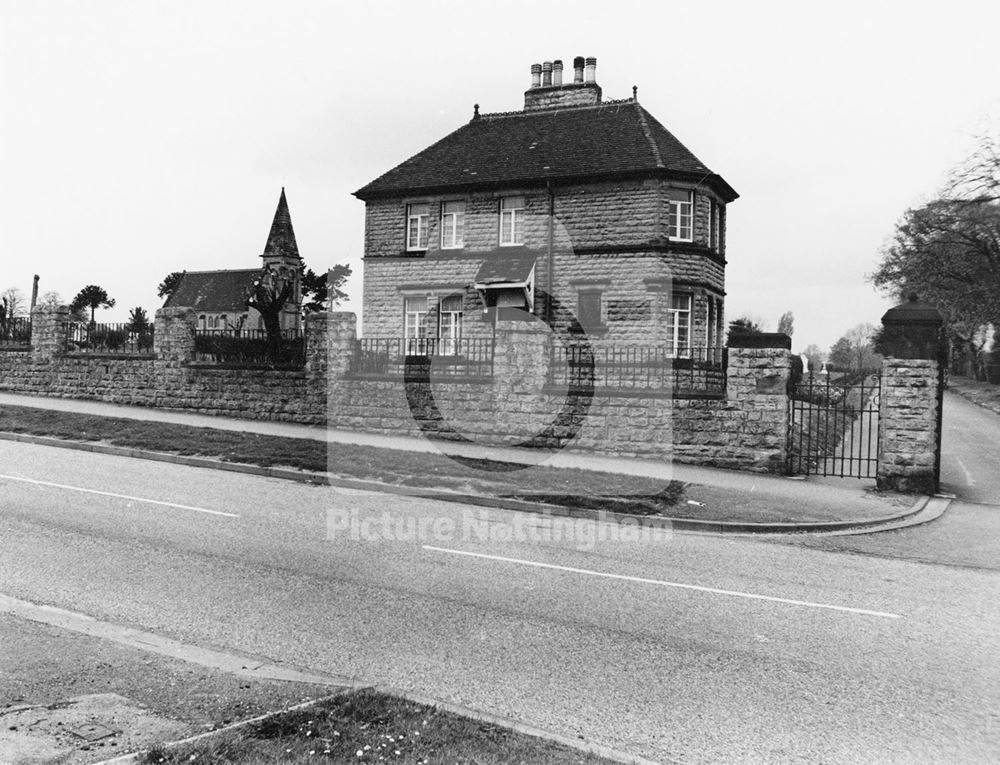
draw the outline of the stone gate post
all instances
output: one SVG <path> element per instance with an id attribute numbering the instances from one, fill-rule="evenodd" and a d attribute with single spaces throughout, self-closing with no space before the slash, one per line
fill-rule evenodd
<path id="1" fill-rule="evenodd" d="M 56 356 L 62 355 L 66 350 L 66 341 L 65 324 L 70 320 L 70 310 L 68 306 L 36 306 L 31 313 L 32 326 L 31 347 L 32 358 L 34 362 L 48 363 Z"/>
<path id="2" fill-rule="evenodd" d="M 733 335 L 729 338 L 727 365 L 727 399 L 734 407 L 738 407 L 742 415 L 729 434 L 732 453 L 740 456 L 752 469 L 780 473 L 786 470 L 789 413 L 788 408 L 788 391 L 792 368 L 791 355 L 791 338 L 783 333 L 758 333 L 750 335 Z"/>
<path id="3" fill-rule="evenodd" d="M 154 315 L 154 352 L 157 361 L 172 366 L 181 366 L 193 360 L 195 351 L 196 313 L 191 307 L 159 308 Z"/>
<path id="4" fill-rule="evenodd" d="M 883 317 L 882 351 L 884 355 L 879 412 L 880 428 L 877 479 L 877 488 L 894 491 L 932 494 L 937 491 L 940 472 L 940 449 L 944 362 L 943 353 L 943 317 L 934 306 L 918 301 L 915 295 L 905 303 L 890 309 Z"/>

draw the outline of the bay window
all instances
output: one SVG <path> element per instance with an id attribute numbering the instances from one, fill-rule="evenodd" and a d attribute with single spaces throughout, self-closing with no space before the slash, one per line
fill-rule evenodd
<path id="1" fill-rule="evenodd" d="M 668 203 L 668 237 L 673 240 L 690 242 L 693 238 L 693 191 L 678 189 L 667 189 Z"/>
<path id="2" fill-rule="evenodd" d="M 688 294 L 672 294 L 667 313 L 667 352 L 668 356 L 685 358 L 691 355 L 690 337 L 691 329 L 692 296 Z"/>

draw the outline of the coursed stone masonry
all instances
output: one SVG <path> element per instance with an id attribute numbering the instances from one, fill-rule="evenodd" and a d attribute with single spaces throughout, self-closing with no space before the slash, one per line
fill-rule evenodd
<path id="1" fill-rule="evenodd" d="M 617 391 L 596 387 L 591 398 L 567 395 L 567 388 L 549 384 L 551 332 L 538 320 L 497 321 L 493 376 L 460 379 L 443 374 L 435 360 L 425 372 L 426 384 L 406 386 L 400 377 L 351 378 L 349 367 L 356 340 L 356 316 L 352 313 L 312 314 L 307 319 L 307 360 L 301 371 L 207 367 L 193 362 L 195 316 L 186 308 L 157 311 L 154 354 L 144 359 L 67 354 L 57 327 L 63 313 L 36 311 L 32 351 L 0 353 L 0 389 L 32 394 L 91 399 L 254 419 L 279 420 L 389 434 L 425 435 L 444 440 L 467 440 L 487 444 L 527 444 L 539 448 L 565 447 L 592 452 L 653 458 L 755 471 L 780 471 L 784 463 L 789 355 L 785 348 L 730 349 L 727 394 L 676 398 L 668 392 Z"/>

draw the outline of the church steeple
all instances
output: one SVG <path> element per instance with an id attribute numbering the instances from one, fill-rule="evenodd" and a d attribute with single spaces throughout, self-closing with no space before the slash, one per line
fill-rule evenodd
<path id="1" fill-rule="evenodd" d="M 293 258 L 300 261 L 299 254 L 285 194 L 285 190 L 283 186 L 277 207 L 262 257 L 266 259 L 278 259 Z"/>

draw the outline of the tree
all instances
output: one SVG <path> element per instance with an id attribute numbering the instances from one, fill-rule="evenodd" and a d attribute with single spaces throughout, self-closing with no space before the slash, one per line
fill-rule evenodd
<path id="1" fill-rule="evenodd" d="M 792 311 L 787 311 L 779 318 L 777 332 L 786 334 L 791 337 L 793 334 L 793 329 L 794 317 Z"/>
<path id="2" fill-rule="evenodd" d="M 12 336 L 15 326 L 14 320 L 24 315 L 24 300 L 21 291 L 16 287 L 10 287 L 0 295 L 0 337 L 7 339 Z"/>
<path id="3" fill-rule="evenodd" d="M 64 303 L 62 296 L 56 291 L 47 291 L 41 295 L 38 301 L 39 306 L 53 307 L 63 305 Z"/>
<path id="4" fill-rule="evenodd" d="M 256 309 L 262 317 L 267 335 L 267 352 L 270 359 L 275 362 L 279 356 L 281 336 L 280 314 L 291 296 L 295 282 L 291 274 L 283 274 L 275 268 L 264 266 L 260 274 L 251 287 L 246 298 L 246 307 Z"/>
<path id="5" fill-rule="evenodd" d="M 20 289 L 16 287 L 10 287 L 0 294 L 0 305 L 8 318 L 20 317 L 26 315 L 25 301 L 22 293 Z"/>
<path id="6" fill-rule="evenodd" d="M 846 336 L 837 340 L 830 350 L 829 355 L 829 363 L 840 369 L 850 369 L 855 357 L 850 342 Z"/>
<path id="7" fill-rule="evenodd" d="M 308 312 L 313 311 L 330 310 L 348 296 L 341 288 L 352 273 L 351 266 L 339 263 L 322 275 L 318 275 L 309 268 L 305 268 L 301 275 L 303 309 Z"/>
<path id="8" fill-rule="evenodd" d="M 173 294 L 185 272 L 179 272 L 175 271 L 168 274 L 161 282 L 158 286 L 157 291 L 158 297 L 162 298 L 166 298 Z"/>
<path id="9" fill-rule="evenodd" d="M 137 344 L 140 349 L 144 349 L 152 346 L 152 325 L 144 308 L 140 307 L 135 307 L 130 312 L 127 328 L 128 332 L 134 336 Z"/>
<path id="10" fill-rule="evenodd" d="M 862 323 L 848 330 L 831 348 L 829 356 L 829 362 L 842 370 L 861 371 L 875 368 L 880 362 L 880 358 L 874 348 L 874 340 L 876 329 L 871 323 Z"/>
<path id="11" fill-rule="evenodd" d="M 729 324 L 727 342 L 735 336 L 744 335 L 761 334 L 762 330 L 758 323 L 753 320 L 749 317 L 744 316 L 732 320 Z"/>
<path id="12" fill-rule="evenodd" d="M 821 370 L 824 356 L 822 351 L 816 344 L 809 344 L 802 353 L 808 359 L 809 373 L 817 373 Z"/>
<path id="13" fill-rule="evenodd" d="M 71 311 L 79 311 L 85 308 L 90 308 L 90 323 L 94 324 L 94 313 L 97 308 L 102 307 L 110 308 L 115 306 L 115 300 L 109 297 L 106 291 L 101 287 L 97 285 L 88 285 L 82 289 L 76 296 L 70 305 Z"/>
<path id="14" fill-rule="evenodd" d="M 982 366 L 983 339 L 989 336 L 981 329 L 990 324 L 1000 327 L 1000 140 L 982 139 L 978 150 L 965 164 L 954 172 L 951 182 L 940 196 L 924 205 L 906 211 L 897 225 L 893 239 L 882 251 L 878 269 L 869 277 L 875 285 L 901 301 L 912 293 L 933 304 L 944 314 L 949 335 L 958 347 Z"/>
<path id="15" fill-rule="evenodd" d="M 144 308 L 140 307 L 135 307 L 130 311 L 128 325 L 129 332 L 141 333 L 148 332 L 151 325 L 148 315 Z"/>

